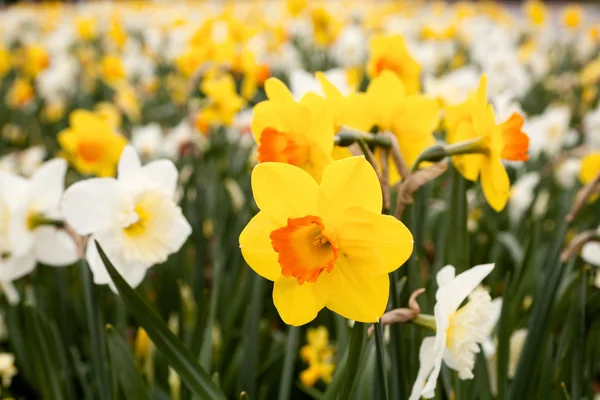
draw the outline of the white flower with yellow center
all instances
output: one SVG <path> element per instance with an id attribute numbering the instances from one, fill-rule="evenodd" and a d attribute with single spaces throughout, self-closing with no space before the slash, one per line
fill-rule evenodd
<path id="1" fill-rule="evenodd" d="M 455 267 L 449 266 L 442 268 L 437 275 L 438 289 L 436 293 L 436 304 L 434 309 L 436 330 L 436 337 L 426 337 L 422 343 L 419 356 L 420 360 L 420 365 L 417 377 L 409 400 L 417 400 L 422 397 L 429 398 L 434 397 L 437 380 L 443 362 L 449 367 L 457 371 L 460 379 L 472 379 L 476 354 L 480 351 L 479 346 L 487 339 L 493 306 L 490 294 L 483 290 L 473 291 L 494 268 L 494 264 L 486 264 L 473 267 L 455 277 Z M 459 309 L 460 304 L 469 296 L 469 300 L 467 304 Z"/>
<path id="2" fill-rule="evenodd" d="M 0 281 L 9 282 L 24 276 L 33 270 L 38 262 L 53 266 L 62 266 L 74 263 L 77 259 L 76 246 L 68 234 L 52 225 L 60 220 L 59 205 L 64 189 L 64 179 L 67 167 L 66 161 L 61 159 L 53 159 L 40 166 L 29 179 L 0 171 Z"/>
<path id="3" fill-rule="evenodd" d="M 99 284 L 109 284 L 114 291 L 112 282 L 106 269 L 98 254 L 94 241 L 98 242 L 121 275 L 133 287 L 139 286 L 150 266 L 166 261 L 169 255 L 178 251 L 191 233 L 191 228 L 174 199 L 177 183 L 178 173 L 174 164 L 168 160 L 158 160 L 142 166 L 138 155 L 132 146 L 126 146 L 121 156 L 118 167 L 118 179 L 110 178 L 95 178 L 76 183 L 67 189 L 63 198 L 62 209 L 67 223 L 80 235 L 91 235 L 88 242 L 86 257 L 94 276 L 94 283 Z"/>

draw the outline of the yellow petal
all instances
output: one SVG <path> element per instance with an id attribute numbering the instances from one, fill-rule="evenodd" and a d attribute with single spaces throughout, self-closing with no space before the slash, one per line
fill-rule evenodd
<path id="1" fill-rule="evenodd" d="M 264 129 L 270 127 L 282 132 L 290 132 L 286 123 L 277 112 L 272 101 L 264 101 L 257 104 L 254 108 L 251 129 L 257 143 L 260 143 L 261 136 Z"/>
<path id="2" fill-rule="evenodd" d="M 286 86 L 279 79 L 275 78 L 268 78 L 265 83 L 265 89 L 267 96 L 270 100 L 278 101 L 286 103 L 296 103 L 292 95 Z"/>
<path id="3" fill-rule="evenodd" d="M 505 206 L 508 200 L 510 193 L 510 180 L 499 156 L 494 156 L 490 157 L 486 157 L 482 165 L 480 179 L 483 191 L 484 194 L 488 203 L 495 211 L 500 212 Z"/>
<path id="4" fill-rule="evenodd" d="M 270 237 L 272 232 L 280 227 L 271 220 L 266 213 L 260 212 L 254 216 L 241 233 L 239 239 L 240 246 L 242 254 L 247 263 L 256 273 L 269 280 L 276 281 L 282 277 L 281 268 L 278 262 L 278 254 L 273 249 Z"/>
<path id="5" fill-rule="evenodd" d="M 305 134 L 309 141 L 317 145 L 325 154 L 330 155 L 333 149 L 333 140 L 335 134 L 333 120 L 330 110 L 327 106 L 326 100 L 314 93 L 308 93 L 302 98 L 300 103 L 306 107 L 310 112 L 311 117 L 309 126 Z"/>
<path id="6" fill-rule="evenodd" d="M 252 188 L 255 200 L 260 210 L 269 215 L 272 221 L 280 226 L 285 226 L 288 218 L 296 218 L 311 215 L 317 215 L 317 209 L 322 193 L 315 180 L 305 171 L 292 165 L 281 163 L 268 162 L 257 165 L 254 169 L 252 175 Z"/>
<path id="7" fill-rule="evenodd" d="M 273 290 L 273 300 L 280 316 L 285 323 L 289 325 L 298 326 L 311 322 L 325 305 L 326 298 L 329 293 L 321 291 L 323 285 L 306 282 L 300 286 L 294 277 L 280 279 L 275 282 Z"/>
<path id="8" fill-rule="evenodd" d="M 329 221 L 339 218 L 346 209 L 353 207 L 360 207 L 368 211 L 375 213 L 381 213 L 382 207 L 382 195 L 380 183 L 374 169 L 366 160 L 362 155 L 357 157 L 351 157 L 336 161 L 328 166 L 324 171 L 321 183 L 321 188 L 327 199 L 327 204 L 324 213 L 325 218 Z"/>
<path id="9" fill-rule="evenodd" d="M 350 263 L 342 253 L 330 275 L 337 275 L 336 282 L 336 286 L 332 288 L 331 294 L 327 300 L 326 307 L 346 318 L 362 322 L 376 322 L 384 313 L 389 297 L 389 279 L 388 274 L 374 275 L 364 272 L 356 270 Z"/>
<path id="10" fill-rule="evenodd" d="M 355 270 L 368 274 L 384 274 L 394 271 L 406 262 L 412 253 L 413 249 L 413 236 L 406 226 L 394 217 L 370 212 L 360 208 L 349 208 L 344 215 L 344 222 L 336 227 L 338 247 Z"/>
<path id="11" fill-rule="evenodd" d="M 93 113 L 87 110 L 77 109 L 72 112 L 69 116 L 69 122 L 70 126 L 75 128 L 80 127 L 84 128 L 84 127 L 92 125 L 99 120 Z"/>
<path id="12" fill-rule="evenodd" d="M 479 154 L 470 154 L 451 157 L 454 165 L 464 178 L 472 181 L 476 181 L 479 175 L 483 161 L 484 161 L 485 155 Z M 476 138 L 479 136 L 470 122 L 462 122 L 460 125 L 455 135 L 456 142 L 468 140 Z"/>
<path id="13" fill-rule="evenodd" d="M 340 115 L 338 115 L 336 122 L 339 125 L 345 125 L 366 132 L 370 131 L 375 123 L 375 115 L 372 108 L 372 99 L 364 93 L 355 93 L 350 95 L 345 99 L 345 103 L 342 111 Z"/>
<path id="14" fill-rule="evenodd" d="M 579 177 L 581 183 L 585 184 L 593 180 L 597 175 L 600 171 L 600 153 L 594 153 L 583 157 Z"/>

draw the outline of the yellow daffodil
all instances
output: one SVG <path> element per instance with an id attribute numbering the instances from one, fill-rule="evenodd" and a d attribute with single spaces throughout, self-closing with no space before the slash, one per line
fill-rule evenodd
<path id="1" fill-rule="evenodd" d="M 140 121 L 141 115 L 141 108 L 137 97 L 136 92 L 132 86 L 125 83 L 123 83 L 116 86 L 116 93 L 114 99 L 115 103 L 118 107 L 131 121 L 136 122 Z"/>
<path id="2" fill-rule="evenodd" d="M 312 12 L 311 18 L 313 26 L 314 35 L 314 39 L 317 44 L 323 46 L 329 45 L 334 41 L 337 36 L 339 29 L 331 14 L 323 7 L 317 7 Z"/>
<path id="3" fill-rule="evenodd" d="M 582 9 L 579 5 L 571 4 L 565 7 L 561 15 L 561 20 L 564 26 L 569 29 L 574 29 L 578 28 L 581 24 L 583 19 Z"/>
<path id="4" fill-rule="evenodd" d="M 118 56 L 114 55 L 106 55 L 102 60 L 101 67 L 102 65 L 102 76 L 105 82 L 110 85 L 115 84 L 122 81 L 125 77 L 125 69 L 121 60 Z"/>
<path id="5" fill-rule="evenodd" d="M 420 85 L 420 77 L 421 67 L 408 51 L 403 37 L 399 35 L 392 35 L 388 36 L 380 35 L 376 35 L 370 41 L 370 56 L 367 68 L 368 74 L 373 78 L 379 76 L 383 71 L 388 70 L 392 72 L 401 78 L 406 88 L 407 93 L 415 93 L 419 91 Z"/>
<path id="6" fill-rule="evenodd" d="M 525 3 L 524 8 L 525 13 L 532 24 L 538 27 L 544 25 L 547 19 L 547 9 L 543 2 L 538 0 L 530 0 Z"/>
<path id="7" fill-rule="evenodd" d="M 289 91 L 282 82 L 272 77 L 265 82 L 265 90 L 269 100 L 261 102 L 255 106 L 252 124 L 252 131 L 258 146 L 258 162 L 278 162 L 291 164 L 306 170 L 315 180 L 320 181 L 323 169 L 332 162 L 333 138 L 335 133 L 332 118 L 323 98 L 313 93 L 306 94 L 300 102 L 296 102 Z"/>
<path id="8" fill-rule="evenodd" d="M 127 33 L 118 17 L 113 17 L 110 23 L 110 27 L 107 33 L 117 47 L 117 48 L 122 49 L 125 44 L 127 40 Z"/>
<path id="9" fill-rule="evenodd" d="M 104 120 L 114 129 L 119 129 L 122 123 L 122 119 L 121 114 L 119 110 L 113 103 L 109 102 L 101 102 L 95 105 L 94 111 L 96 115 Z"/>
<path id="10" fill-rule="evenodd" d="M 12 83 L 6 95 L 6 99 L 9 106 L 13 108 L 20 108 L 25 106 L 33 100 L 35 93 L 34 89 L 32 85 L 28 79 L 21 78 L 17 77 Z"/>
<path id="11" fill-rule="evenodd" d="M 420 95 L 409 95 L 402 81 L 396 75 L 389 71 L 384 71 L 381 75 L 371 81 L 367 89 L 366 95 L 369 112 L 361 114 L 367 119 L 361 124 L 361 129 L 370 130 L 372 126 L 377 126 L 378 130 L 392 132 L 397 138 L 401 152 L 407 164 L 411 166 L 423 150 L 435 144 L 433 133 L 439 122 L 439 105 L 435 99 Z M 399 174 L 395 167 L 392 166 L 390 179 L 392 183 L 399 179 Z"/>
<path id="12" fill-rule="evenodd" d="M 245 104 L 245 100 L 241 96 L 237 94 L 235 82 L 232 76 L 228 74 L 221 74 L 214 77 L 209 77 L 202 82 L 201 89 L 205 94 L 208 101 L 208 105 L 200 111 L 196 117 L 195 124 L 200 132 L 207 134 L 210 126 L 216 124 L 228 126 L 232 123 L 234 117 L 242 108 Z"/>
<path id="13" fill-rule="evenodd" d="M 11 61 L 10 52 L 5 49 L 6 48 L 0 47 L 0 78 L 4 77 L 11 67 Z"/>
<path id="14" fill-rule="evenodd" d="M 205 60 L 206 58 L 205 54 L 206 52 L 205 48 L 201 46 L 193 46 L 188 48 L 185 52 L 178 56 L 175 60 L 175 65 L 180 72 L 186 77 L 191 77 L 195 73 Z"/>
<path id="15" fill-rule="evenodd" d="M 65 152 L 67 157 L 77 171 L 83 174 L 90 174 L 105 177 L 114 176 L 121 153 L 127 142 L 125 138 L 114 130 L 112 126 L 101 116 L 86 110 L 74 110 L 69 117 L 70 127 L 58 133 L 58 142 Z"/>
<path id="16" fill-rule="evenodd" d="M 600 172 L 600 153 L 593 153 L 587 155 L 582 159 L 582 163 L 579 175 L 579 179 L 582 184 L 586 184 L 596 178 L 596 177 Z"/>
<path id="17" fill-rule="evenodd" d="M 304 386 L 311 387 L 319 380 L 328 383 L 331 381 L 335 366 L 333 362 L 334 348 L 329 345 L 328 330 L 323 325 L 316 328 L 308 328 L 306 335 L 308 344 L 304 345 L 300 350 L 300 355 L 303 361 L 308 364 L 308 368 L 304 370 L 300 373 L 300 380 Z"/>
<path id="18" fill-rule="evenodd" d="M 412 235 L 403 224 L 391 216 L 381 215 L 382 197 L 380 183 L 371 165 L 362 157 L 351 157 L 334 162 L 325 168 L 320 186 L 307 172 L 292 165 L 281 163 L 263 163 L 256 166 L 252 174 L 252 186 L 254 197 L 260 211 L 248 224 L 240 235 L 240 247 L 245 260 L 256 273 L 274 282 L 273 301 L 284 323 L 297 326 L 311 322 L 324 306 L 346 318 L 362 322 L 375 322 L 382 316 L 387 304 L 389 293 L 389 273 L 402 265 L 412 253 L 413 243 Z"/>
<path id="19" fill-rule="evenodd" d="M 477 150 L 478 154 L 459 155 L 452 157 L 453 164 L 466 179 L 476 181 L 479 176 L 485 197 L 492 208 L 497 211 L 501 211 L 505 206 L 510 194 L 510 182 L 502 160 L 524 161 L 528 159 L 529 137 L 521 130 L 524 120 L 519 114 L 513 113 L 509 119 L 501 124 L 496 124 L 493 106 L 487 102 L 487 76 L 483 75 L 476 93 L 463 103 L 456 106 L 448 107 L 446 114 L 447 140 L 450 144 L 467 141 L 473 141 L 473 148 Z"/>
<path id="20" fill-rule="evenodd" d="M 96 19 L 93 17 L 77 17 L 75 20 L 75 24 L 76 30 L 80 38 L 85 41 L 89 41 L 95 38 L 96 30 Z"/>
<path id="21" fill-rule="evenodd" d="M 48 54 L 45 50 L 41 45 L 30 45 L 25 50 L 25 54 L 23 68 L 24 73 L 31 78 L 35 78 L 39 73 L 47 68 L 50 64 L 50 60 Z"/>
<path id="22" fill-rule="evenodd" d="M 300 15 L 307 7 L 307 0 L 286 0 L 286 7 L 288 11 L 292 16 L 296 17 Z"/>

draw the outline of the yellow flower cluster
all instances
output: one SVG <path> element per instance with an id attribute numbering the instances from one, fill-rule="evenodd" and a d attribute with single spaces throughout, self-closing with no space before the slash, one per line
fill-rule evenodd
<path id="1" fill-rule="evenodd" d="M 325 326 L 320 326 L 316 328 L 308 328 L 306 333 L 307 343 L 300 350 L 300 355 L 303 361 L 308 364 L 308 368 L 302 371 L 299 376 L 302 384 L 308 387 L 312 387 L 320 380 L 326 383 L 330 382 L 335 369 L 335 365 L 333 361 L 334 349 L 329 343 L 329 332 Z"/>

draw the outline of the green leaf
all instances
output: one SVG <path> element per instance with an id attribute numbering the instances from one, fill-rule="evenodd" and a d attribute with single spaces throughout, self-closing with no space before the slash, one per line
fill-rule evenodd
<path id="1" fill-rule="evenodd" d="M 112 368 L 118 371 L 117 377 L 126 399 L 136 400 L 149 399 L 150 395 L 149 389 L 142 378 L 138 370 L 134 359 L 127 344 L 116 329 L 110 325 L 106 325 L 106 332 L 107 344 Z"/>
<path id="2" fill-rule="evenodd" d="M 96 242 L 96 246 L 104 264 L 111 278 L 131 313 L 145 330 L 156 347 L 164 356 L 168 362 L 179 375 L 184 383 L 200 398 L 210 400 L 225 399 L 224 394 L 216 386 L 208 375 L 195 360 L 191 353 L 183 344 L 170 330 L 157 314 L 127 283 L 121 276 L 112 264 L 98 243 Z"/>
<path id="3" fill-rule="evenodd" d="M 286 339 L 286 343 L 284 363 L 278 397 L 279 400 L 287 400 L 290 398 L 290 394 L 293 382 L 295 362 L 298 351 L 298 347 L 300 328 L 292 326 L 288 327 L 288 334 Z"/>
<path id="4" fill-rule="evenodd" d="M 61 383 L 62 381 L 59 376 L 60 368 L 58 364 L 58 360 L 52 358 L 52 352 L 50 348 L 50 333 L 47 326 L 42 324 L 41 318 L 36 311 L 30 306 L 25 306 L 25 325 L 30 341 L 31 348 L 29 349 L 35 360 L 34 369 L 36 373 L 41 393 L 43 397 L 57 400 L 65 399 Z"/>

